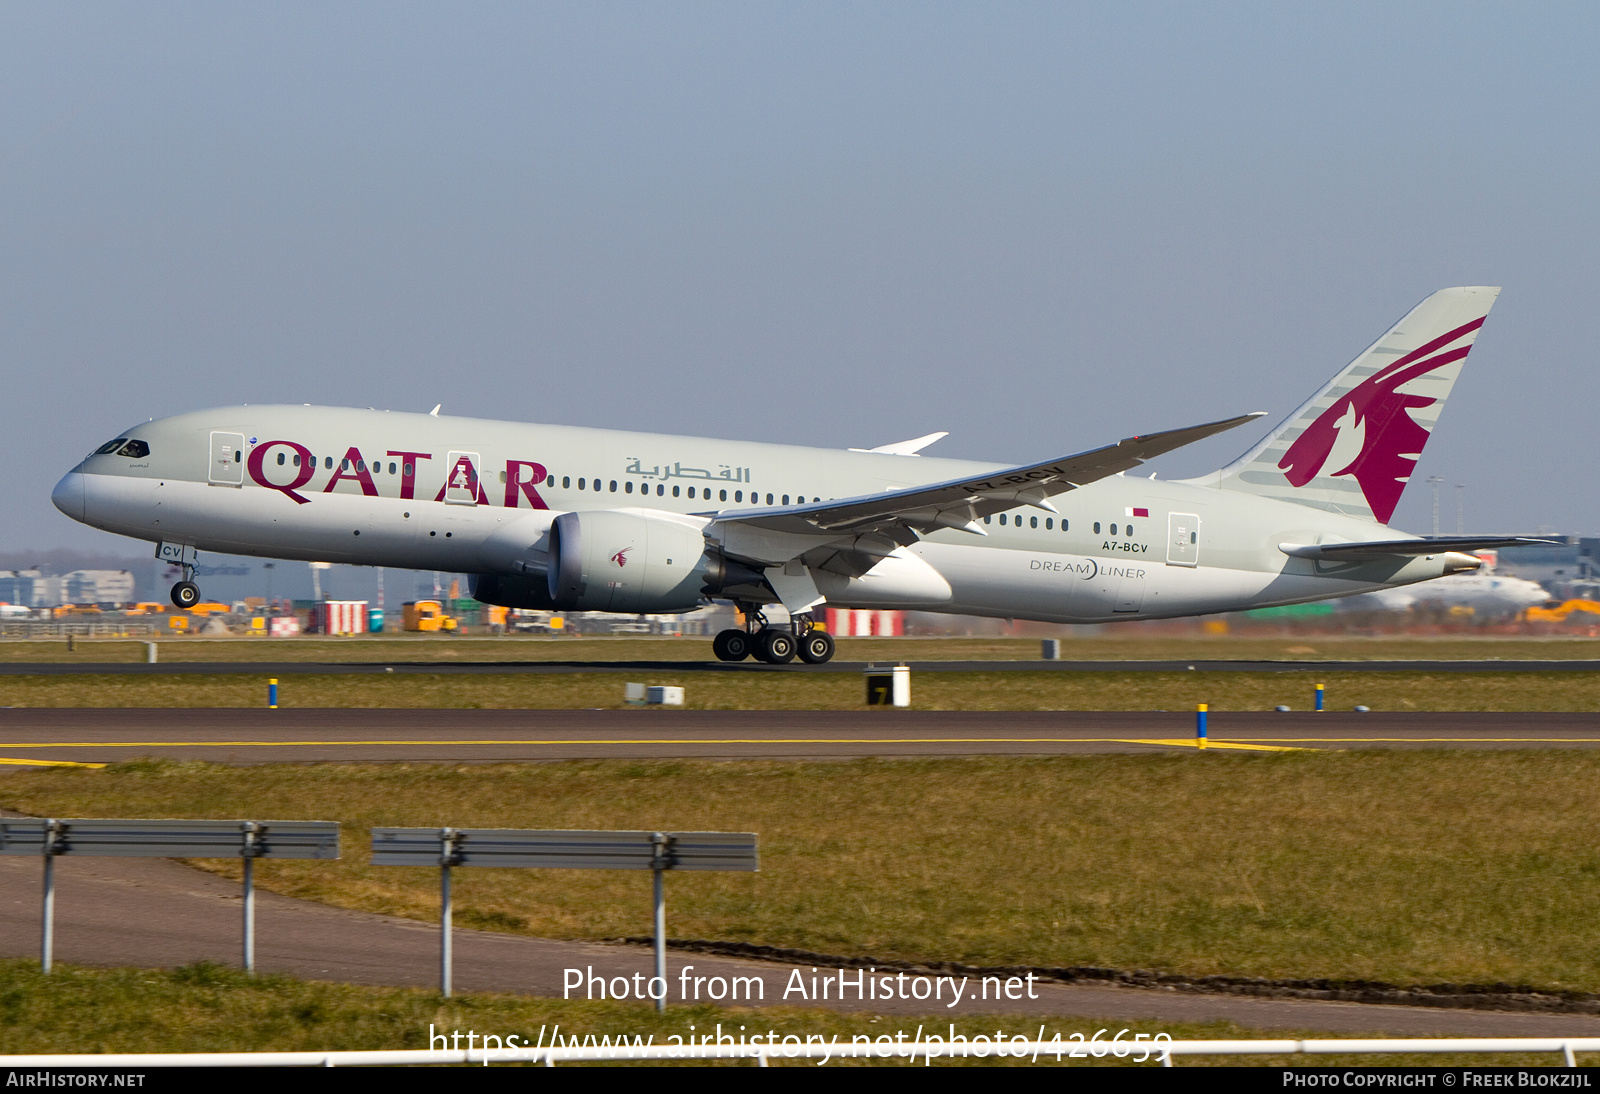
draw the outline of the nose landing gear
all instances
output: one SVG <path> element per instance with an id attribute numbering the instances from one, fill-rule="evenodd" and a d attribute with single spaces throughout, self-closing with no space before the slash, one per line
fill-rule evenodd
<path id="1" fill-rule="evenodd" d="M 170 595 L 172 603 L 181 610 L 191 608 L 200 601 L 201 596 L 200 591 L 192 579 L 194 575 L 194 567 L 189 564 L 183 564 L 183 579 L 172 587 Z"/>
<path id="2" fill-rule="evenodd" d="M 830 660 L 834 652 L 834 641 L 827 632 L 817 627 L 809 615 L 795 617 L 787 628 L 770 626 L 756 605 L 740 605 L 749 630 L 730 629 L 720 632 L 713 641 L 713 654 L 723 662 L 736 662 L 752 656 L 768 664 L 786 664 L 798 657 L 809 664 L 821 664 Z"/>

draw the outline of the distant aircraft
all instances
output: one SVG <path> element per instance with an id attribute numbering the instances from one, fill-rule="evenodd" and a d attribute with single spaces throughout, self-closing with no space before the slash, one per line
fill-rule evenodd
<path id="1" fill-rule="evenodd" d="M 1536 582 L 1486 570 L 1481 572 L 1457 574 L 1420 584 L 1380 590 L 1354 599 L 1350 606 L 1356 608 L 1375 607 L 1382 610 L 1403 611 L 1419 605 L 1436 604 L 1447 607 L 1469 607 L 1475 614 L 1487 616 L 1511 615 L 1551 601 L 1551 594 Z"/>
<path id="2" fill-rule="evenodd" d="M 184 567 L 171 598 L 182 608 L 199 600 L 193 577 L 196 551 L 469 573 L 476 599 L 513 608 L 678 614 L 717 598 L 739 606 L 749 625 L 719 633 L 712 648 L 722 660 L 827 661 L 834 642 L 814 621 L 820 605 L 904 609 L 1072 623 L 1172 617 L 1298 603 L 1402 586 L 1479 568 L 1473 549 L 1535 541 L 1513 536 L 1415 537 L 1385 527 L 1499 289 L 1445 289 L 1425 299 L 1247 454 L 1214 474 L 1180 482 L 1123 476 L 1151 458 L 1258 418 L 1258 413 L 1127 439 L 1096 449 L 1020 466 L 929 458 L 917 454 L 939 434 L 861 452 L 594 429 L 311 406 L 244 406 L 188 413 L 135 426 L 101 446 L 59 481 L 52 500 L 75 521 L 157 543 L 157 558 Z"/>

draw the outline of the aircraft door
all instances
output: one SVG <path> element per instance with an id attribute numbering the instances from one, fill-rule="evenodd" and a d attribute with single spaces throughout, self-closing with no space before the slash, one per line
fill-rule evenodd
<path id="1" fill-rule="evenodd" d="M 1166 562 L 1170 565 L 1196 566 L 1198 562 L 1198 534 L 1200 523 L 1199 515 L 1180 513 L 1169 513 L 1169 530 Z"/>
<path id="2" fill-rule="evenodd" d="M 481 460 L 479 453 L 452 451 L 448 453 L 446 483 L 444 500 L 447 504 L 478 505 L 483 495 L 480 476 Z"/>
<path id="3" fill-rule="evenodd" d="M 210 483 L 230 485 L 242 485 L 244 474 L 244 439 L 243 434 L 213 431 L 210 435 L 210 459 L 208 477 Z"/>

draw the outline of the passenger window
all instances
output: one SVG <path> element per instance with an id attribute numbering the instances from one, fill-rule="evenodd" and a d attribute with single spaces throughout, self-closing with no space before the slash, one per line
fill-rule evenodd
<path id="1" fill-rule="evenodd" d="M 103 455 L 108 454 L 112 454 L 126 442 L 127 438 L 117 438 L 103 445 L 97 449 L 95 454 Z"/>
<path id="2" fill-rule="evenodd" d="M 630 494 L 634 493 L 634 484 L 630 479 L 625 486 L 625 493 Z"/>
<path id="3" fill-rule="evenodd" d="M 571 483 L 570 477 L 562 477 L 562 489 L 570 489 Z"/>
<path id="4" fill-rule="evenodd" d="M 333 465 L 332 457 L 325 457 L 325 469 L 331 469 Z"/>
<path id="5" fill-rule="evenodd" d="M 602 480 L 596 479 L 593 482 L 593 489 L 596 493 L 602 491 L 603 487 Z"/>
<path id="6" fill-rule="evenodd" d="M 743 491 L 735 491 L 735 502 L 742 502 L 743 498 Z"/>
<path id="7" fill-rule="evenodd" d="M 676 498 L 680 496 L 680 486 L 674 485 L 672 489 L 672 496 Z"/>
<path id="8" fill-rule="evenodd" d="M 403 465 L 403 472 L 406 477 L 410 477 L 414 476 L 414 464 L 409 462 L 408 462 Z"/>
<path id="9" fill-rule="evenodd" d="M 547 478 L 545 485 L 549 488 L 554 488 L 555 484 L 555 476 L 549 475 Z"/>
<path id="10" fill-rule="evenodd" d="M 690 499 L 694 499 L 696 496 L 696 487 L 689 487 L 687 492 Z"/>
<path id="11" fill-rule="evenodd" d="M 580 477 L 578 480 L 578 489 L 583 491 L 586 487 L 586 478 Z"/>
<path id="12" fill-rule="evenodd" d="M 1045 525 L 1047 530 L 1053 529 L 1053 518 L 1046 518 Z"/>
<path id="13" fill-rule="evenodd" d="M 1114 537 L 1118 535 L 1118 527 L 1116 523 L 1111 523 L 1109 529 L 1109 534 Z"/>
<path id="14" fill-rule="evenodd" d="M 281 466 L 286 464 L 286 454 L 280 451 L 277 455 L 277 463 Z"/>
<path id="15" fill-rule="evenodd" d="M 1038 528 L 1038 518 L 1034 516 L 1030 518 L 1030 528 Z"/>
<path id="16" fill-rule="evenodd" d="M 664 493 L 664 484 L 657 484 L 656 489 L 656 495 L 661 497 Z"/>
<path id="17" fill-rule="evenodd" d="M 396 465 L 394 462 L 390 462 L 388 466 L 388 473 L 392 475 L 396 473 Z"/>
<path id="18" fill-rule="evenodd" d="M 727 491 L 725 489 L 719 491 L 719 500 L 725 502 L 727 501 L 728 497 Z"/>
<path id="19" fill-rule="evenodd" d="M 986 515 L 983 519 L 985 524 L 991 524 L 991 516 Z"/>
<path id="20" fill-rule="evenodd" d="M 1132 524 L 1128 524 L 1125 528 L 1125 535 L 1131 537 L 1134 533 L 1134 529 Z"/>
<path id="21" fill-rule="evenodd" d="M 766 502 L 769 506 L 774 504 L 774 495 L 769 492 L 766 496 Z"/>
<path id="22" fill-rule="evenodd" d="M 1093 531 L 1095 535 L 1101 534 L 1101 526 L 1100 522 L 1094 522 L 1093 527 Z"/>
<path id="23" fill-rule="evenodd" d="M 1061 530 L 1064 532 L 1068 530 L 1068 520 L 1064 517 L 1061 524 Z"/>
<path id="24" fill-rule="evenodd" d="M 1001 514 L 999 518 L 1001 526 L 1006 526 L 1008 523 L 1008 518 L 1006 514 Z"/>
<path id="25" fill-rule="evenodd" d="M 360 472 L 365 470 L 364 460 L 358 459 L 356 462 L 356 470 Z"/>
<path id="26" fill-rule="evenodd" d="M 148 444 L 141 440 L 129 439 L 117 453 L 119 455 L 136 459 L 143 458 L 148 455 L 150 450 Z"/>
<path id="27" fill-rule="evenodd" d="M 609 492 L 616 492 L 618 489 L 618 482 L 615 480 L 611 480 L 609 483 Z"/>

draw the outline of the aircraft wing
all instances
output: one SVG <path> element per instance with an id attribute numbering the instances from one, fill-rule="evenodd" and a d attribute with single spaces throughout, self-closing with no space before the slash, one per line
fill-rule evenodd
<path id="1" fill-rule="evenodd" d="M 1449 552 L 1464 552 L 1513 546 L 1538 545 L 1559 545 L 1556 541 L 1544 538 L 1520 536 L 1434 536 L 1384 541 L 1320 544 L 1279 544 L 1280 551 L 1293 557 L 1330 560 L 1382 556 L 1439 554 Z"/>
<path id="2" fill-rule="evenodd" d="M 916 538 L 904 532 L 924 533 L 947 527 L 985 535 L 979 522 L 984 517 L 1026 504 L 1055 513 L 1047 498 L 1136 467 L 1148 460 L 1207 437 L 1261 418 L 1259 412 L 1186 428 L 1128 438 L 1105 447 L 1044 462 L 1010 468 L 974 479 L 954 480 L 873 495 L 784 507 L 728 511 L 710 514 L 718 524 L 737 524 L 772 532 L 835 536 L 880 532 L 909 544 Z"/>

